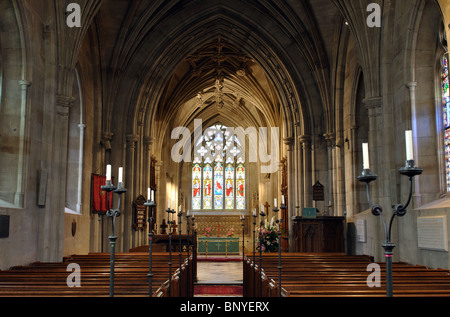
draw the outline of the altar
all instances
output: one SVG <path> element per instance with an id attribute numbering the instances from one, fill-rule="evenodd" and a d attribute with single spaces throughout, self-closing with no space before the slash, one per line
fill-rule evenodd
<path id="1" fill-rule="evenodd" d="M 211 255 L 223 255 L 227 256 L 233 254 L 239 254 L 239 238 L 229 237 L 198 237 L 197 242 L 197 250 L 198 254 L 205 254 L 206 256 Z"/>

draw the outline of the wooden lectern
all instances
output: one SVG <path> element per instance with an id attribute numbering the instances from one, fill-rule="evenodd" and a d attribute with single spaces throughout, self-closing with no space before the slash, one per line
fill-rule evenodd
<path id="1" fill-rule="evenodd" d="M 293 252 L 316 253 L 345 253 L 344 236 L 344 217 L 328 217 L 306 218 L 297 216 L 292 218 L 293 222 Z"/>

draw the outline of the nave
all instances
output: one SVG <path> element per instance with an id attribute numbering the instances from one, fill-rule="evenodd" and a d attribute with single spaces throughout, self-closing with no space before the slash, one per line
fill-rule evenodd
<path id="1" fill-rule="evenodd" d="M 12 267 L 10 270 L 0 271 L 0 297 L 122 297 L 149 297 L 149 253 L 142 252 L 118 253 L 115 258 L 113 287 L 111 291 L 110 253 L 93 253 L 86 255 L 75 255 L 65 258 L 61 263 L 34 263 L 27 266 Z M 279 270 L 277 253 L 264 253 L 260 256 L 247 253 L 243 264 L 241 258 L 227 259 L 220 258 L 198 259 L 191 255 L 189 259 L 185 253 L 181 254 L 159 252 L 152 254 L 151 281 L 152 297 L 279 297 Z M 385 269 L 384 263 L 375 263 L 370 256 L 351 256 L 336 254 L 283 253 L 281 272 L 282 297 L 308 297 L 312 298 L 333 297 L 386 297 Z M 450 276 L 448 270 L 440 269 L 432 270 L 424 266 L 415 266 L 401 262 L 393 263 L 394 297 L 450 297 Z M 368 268 L 372 263 L 380 266 L 380 287 L 370 287 L 368 282 L 373 276 Z M 79 277 L 73 275 L 71 269 L 73 264 L 80 265 Z"/>

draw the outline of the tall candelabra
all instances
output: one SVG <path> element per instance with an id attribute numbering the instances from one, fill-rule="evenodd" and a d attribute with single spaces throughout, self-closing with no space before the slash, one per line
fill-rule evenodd
<path id="1" fill-rule="evenodd" d="M 189 210 L 186 214 L 186 220 L 187 238 L 187 256 L 188 260 L 187 265 L 187 275 L 186 275 L 189 280 L 190 276 L 190 235 L 190 215 Z M 192 294 L 190 294 L 190 288 L 187 293 L 188 297 Z M 187 283 L 188 285 L 190 284 L 188 283 Z"/>
<path id="2" fill-rule="evenodd" d="M 395 248 L 395 244 L 391 240 L 391 233 L 393 221 L 396 216 L 401 217 L 405 216 L 412 197 L 412 193 L 413 179 L 414 177 L 422 174 L 423 169 L 415 166 L 415 160 L 408 160 L 405 167 L 399 169 L 400 174 L 409 178 L 410 185 L 409 190 L 409 197 L 406 204 L 398 204 L 394 206 L 392 215 L 388 226 L 384 217 L 382 217 L 385 235 L 385 241 L 382 245 L 385 251 L 386 273 L 387 297 L 393 297 L 392 271 L 392 265 L 393 249 Z M 370 169 L 364 169 L 362 173 L 358 178 L 360 182 L 366 183 L 366 187 L 367 199 L 370 206 L 372 214 L 376 216 L 381 216 L 383 211 L 382 206 L 371 203 L 370 194 L 370 188 L 369 184 L 377 179 L 377 175 L 372 173 Z"/>
<path id="3" fill-rule="evenodd" d="M 153 230 L 153 223 L 154 219 L 153 215 L 154 209 L 157 205 L 155 203 L 152 194 L 151 198 L 149 195 L 147 202 L 143 204 L 149 209 L 148 211 L 149 235 L 148 233 L 149 239 L 149 271 L 148 275 L 149 281 L 149 297 L 153 297 L 152 284 L 152 280 L 154 275 L 152 271 L 152 252 Z"/>
<path id="4" fill-rule="evenodd" d="M 261 218 L 259 232 L 259 296 L 262 297 L 262 252 L 262 229 L 264 225 L 264 218 L 266 215 L 263 208 L 261 210 L 260 214 Z"/>
<path id="5" fill-rule="evenodd" d="M 253 217 L 253 268 L 254 266 L 253 273 L 253 295 L 256 295 L 256 269 L 255 271 L 256 263 L 256 239 L 255 235 L 256 231 L 256 217 L 257 219 L 256 208 L 252 215 Z"/>
<path id="6" fill-rule="evenodd" d="M 245 256 L 245 251 L 244 246 L 245 248 L 244 244 L 245 234 L 244 225 L 245 227 L 244 220 L 245 222 L 245 217 L 244 215 L 240 215 L 241 224 L 242 228 L 242 256 L 243 262 L 244 264 Z"/>
<path id="7" fill-rule="evenodd" d="M 178 234 L 179 240 L 179 259 L 180 271 L 181 273 L 182 257 L 182 243 L 181 239 L 182 229 L 181 227 L 182 223 L 182 216 L 183 214 L 181 208 L 180 209 L 177 215 L 178 217 L 178 226 L 179 230 Z M 181 288 L 182 282 L 182 274 L 180 274 L 179 279 L 180 279 L 179 283 L 180 283 L 179 292 L 179 296 L 181 299 L 182 295 L 182 286 Z"/>
<path id="8" fill-rule="evenodd" d="M 195 226 L 195 218 L 194 213 L 191 217 L 192 235 L 194 237 L 196 237 Z M 191 282 L 192 286 L 196 279 L 196 275 L 195 277 L 196 272 L 195 268 L 192 268 L 191 271 L 191 278 L 192 284 Z M 193 256 L 197 256 L 195 255 L 193 254 Z M 193 242 L 196 243 L 196 241 Z M 196 247 L 195 250 L 196 252 Z M 193 290 L 192 291 L 193 293 Z"/>
<path id="9" fill-rule="evenodd" d="M 171 297 L 171 293 L 172 275 L 172 229 L 173 231 L 174 221 L 170 219 L 172 219 L 172 215 L 176 213 L 174 209 L 170 209 L 170 205 L 166 211 L 168 213 L 168 217 L 169 237 L 169 263 L 168 261 L 169 267 L 169 297 Z"/>
<path id="10" fill-rule="evenodd" d="M 117 238 L 115 234 L 115 222 L 117 217 L 120 217 L 121 213 L 120 209 L 121 199 L 122 194 L 126 193 L 128 191 L 124 187 L 122 182 L 119 182 L 117 189 L 112 183 L 111 180 L 107 180 L 105 184 L 100 188 L 107 193 L 107 211 L 106 215 L 111 218 L 112 228 L 111 234 L 109 238 L 111 248 L 110 257 L 110 283 L 109 296 L 114 298 L 114 277 L 115 255 L 115 246 Z M 118 194 L 119 198 L 118 201 L 118 205 L 117 209 L 110 209 L 110 193 L 112 192 Z"/>
<path id="11" fill-rule="evenodd" d="M 283 212 L 281 216 L 279 217 L 275 217 L 277 218 L 276 222 L 278 231 L 277 233 L 278 237 L 278 268 L 277 266 L 278 272 L 278 296 L 281 297 L 282 291 L 281 293 L 282 288 L 281 273 L 282 269 L 281 260 L 281 224 L 283 220 L 282 218 L 284 213 L 284 210 L 287 209 L 287 208 L 283 202 L 280 207 Z M 277 215 L 280 210 L 280 208 L 279 210 L 275 204 L 275 206 L 273 210 L 275 215 Z"/>

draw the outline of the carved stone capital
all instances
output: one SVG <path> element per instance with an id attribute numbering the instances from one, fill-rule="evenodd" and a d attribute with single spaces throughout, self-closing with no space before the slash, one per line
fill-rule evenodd
<path id="1" fill-rule="evenodd" d="M 134 146 L 134 143 L 138 142 L 139 138 L 139 135 L 131 134 L 126 136 L 126 142 L 129 144 L 133 144 Z"/>
<path id="2" fill-rule="evenodd" d="M 298 137 L 299 142 L 303 145 L 303 149 L 311 149 L 311 147 L 312 137 L 309 135 L 303 135 Z"/>
<path id="3" fill-rule="evenodd" d="M 73 105 L 75 99 L 72 97 L 60 95 L 56 95 L 56 113 L 61 116 L 66 117 L 69 115 L 70 109 Z M 24 87 L 23 85 L 22 88 Z"/>
<path id="4" fill-rule="evenodd" d="M 294 143 L 295 139 L 294 137 L 287 137 L 289 138 L 284 138 L 283 140 L 285 145 L 288 147 L 288 151 L 292 151 L 294 147 Z"/>
<path id="5" fill-rule="evenodd" d="M 381 97 L 374 97 L 370 98 L 367 98 L 363 100 L 364 106 L 365 104 L 366 109 L 370 110 L 375 109 L 381 108 L 383 102 L 383 98 Z"/>
<path id="6" fill-rule="evenodd" d="M 327 143 L 327 146 L 330 147 L 335 147 L 336 145 L 336 133 L 332 132 L 333 133 L 327 133 L 323 135 Z"/>
<path id="7" fill-rule="evenodd" d="M 412 81 L 413 82 L 408 82 L 406 85 L 407 88 L 411 91 L 415 91 L 418 85 L 418 82 Z"/>
<path id="8" fill-rule="evenodd" d="M 146 146 L 151 147 L 153 144 L 155 140 L 155 138 L 153 137 L 145 136 L 143 139 L 145 147 Z"/>
<path id="9" fill-rule="evenodd" d="M 102 131 L 101 133 L 101 137 L 102 141 L 111 141 L 114 136 L 114 133 L 110 132 L 108 132 Z"/>

